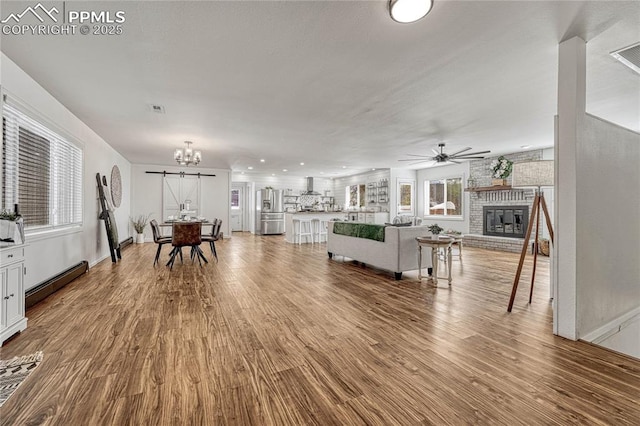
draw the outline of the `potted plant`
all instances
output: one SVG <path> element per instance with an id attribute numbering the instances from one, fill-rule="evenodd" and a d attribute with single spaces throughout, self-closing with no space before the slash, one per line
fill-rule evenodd
<path id="1" fill-rule="evenodd" d="M 23 219 L 20 215 L 14 212 L 5 209 L 0 212 L 0 241 L 20 244 L 24 242 Z"/>
<path id="2" fill-rule="evenodd" d="M 506 178 L 511 175 L 513 163 L 508 159 L 503 156 L 499 156 L 497 160 L 493 160 L 490 166 L 492 170 L 492 185 L 506 186 Z"/>
<path id="3" fill-rule="evenodd" d="M 437 224 L 430 225 L 427 227 L 432 234 L 433 234 L 435 238 L 438 238 L 438 236 L 444 229 L 441 227 L 436 223 Z"/>
<path id="4" fill-rule="evenodd" d="M 137 234 L 135 242 L 139 244 L 144 243 L 144 230 L 147 224 L 151 214 L 146 216 L 144 215 L 140 215 L 135 218 L 130 218 L 132 224 Z"/>

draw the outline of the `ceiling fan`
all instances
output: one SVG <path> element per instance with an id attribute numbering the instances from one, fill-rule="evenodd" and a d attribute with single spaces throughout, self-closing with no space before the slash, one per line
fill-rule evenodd
<path id="1" fill-rule="evenodd" d="M 434 164 L 450 162 L 458 164 L 462 162 L 457 160 L 479 159 L 483 159 L 482 153 L 483 154 L 491 153 L 489 150 L 469 153 L 465 152 L 473 148 L 468 147 L 452 154 L 448 154 L 443 151 L 445 144 L 440 142 L 438 146 L 441 150 L 432 149 L 435 155 L 431 156 L 414 154 L 407 154 L 407 155 L 416 158 L 402 159 L 398 161 L 411 161 L 411 164 L 416 164 L 429 161 L 434 161 Z"/>

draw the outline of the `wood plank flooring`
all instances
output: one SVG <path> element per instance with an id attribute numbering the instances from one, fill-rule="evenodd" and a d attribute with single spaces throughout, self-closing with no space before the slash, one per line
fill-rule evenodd
<path id="1" fill-rule="evenodd" d="M 28 311 L 28 329 L 2 347 L 2 359 L 43 350 L 45 360 L 0 410 L 1 425 L 387 425 L 470 424 L 539 425 L 593 424 L 638 425 L 640 414 L 640 361 L 601 348 L 553 336 L 546 257 L 538 266 L 533 304 L 527 304 L 531 266 L 528 258 L 512 314 L 505 312 L 519 255 L 465 247 L 464 260 L 453 262 L 453 286 L 440 279 L 437 289 L 429 281 L 418 282 L 416 272 L 406 273 L 402 281 L 395 281 L 392 274 L 326 255 L 325 244 L 297 246 L 285 243 L 280 236 L 259 237 L 238 233 L 218 244 L 219 262 L 206 265 L 176 264 L 173 270 L 152 266 L 156 246 L 150 243 L 125 249 L 122 263 L 102 262 L 79 279 Z"/>

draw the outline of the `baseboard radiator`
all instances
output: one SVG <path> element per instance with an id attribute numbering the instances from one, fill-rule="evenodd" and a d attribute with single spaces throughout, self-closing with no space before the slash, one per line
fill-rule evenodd
<path id="1" fill-rule="evenodd" d="M 121 250 L 130 245 L 133 244 L 133 238 L 131 237 L 128 238 L 120 242 L 120 246 Z"/>
<path id="2" fill-rule="evenodd" d="M 85 273 L 89 270 L 89 265 L 87 261 L 82 261 L 76 265 L 49 279 L 29 290 L 25 294 L 25 307 L 28 308 L 39 302 Z"/>

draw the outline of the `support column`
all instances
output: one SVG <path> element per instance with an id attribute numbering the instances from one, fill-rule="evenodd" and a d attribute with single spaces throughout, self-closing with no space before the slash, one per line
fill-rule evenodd
<path id="1" fill-rule="evenodd" d="M 554 255 L 554 333 L 563 337 L 576 340 L 577 336 L 577 205 L 576 198 L 578 174 L 577 165 L 577 144 L 586 109 L 586 42 L 577 36 L 559 44 L 557 140 L 555 142 L 555 186 L 556 192 L 555 203 L 556 244 Z"/>

